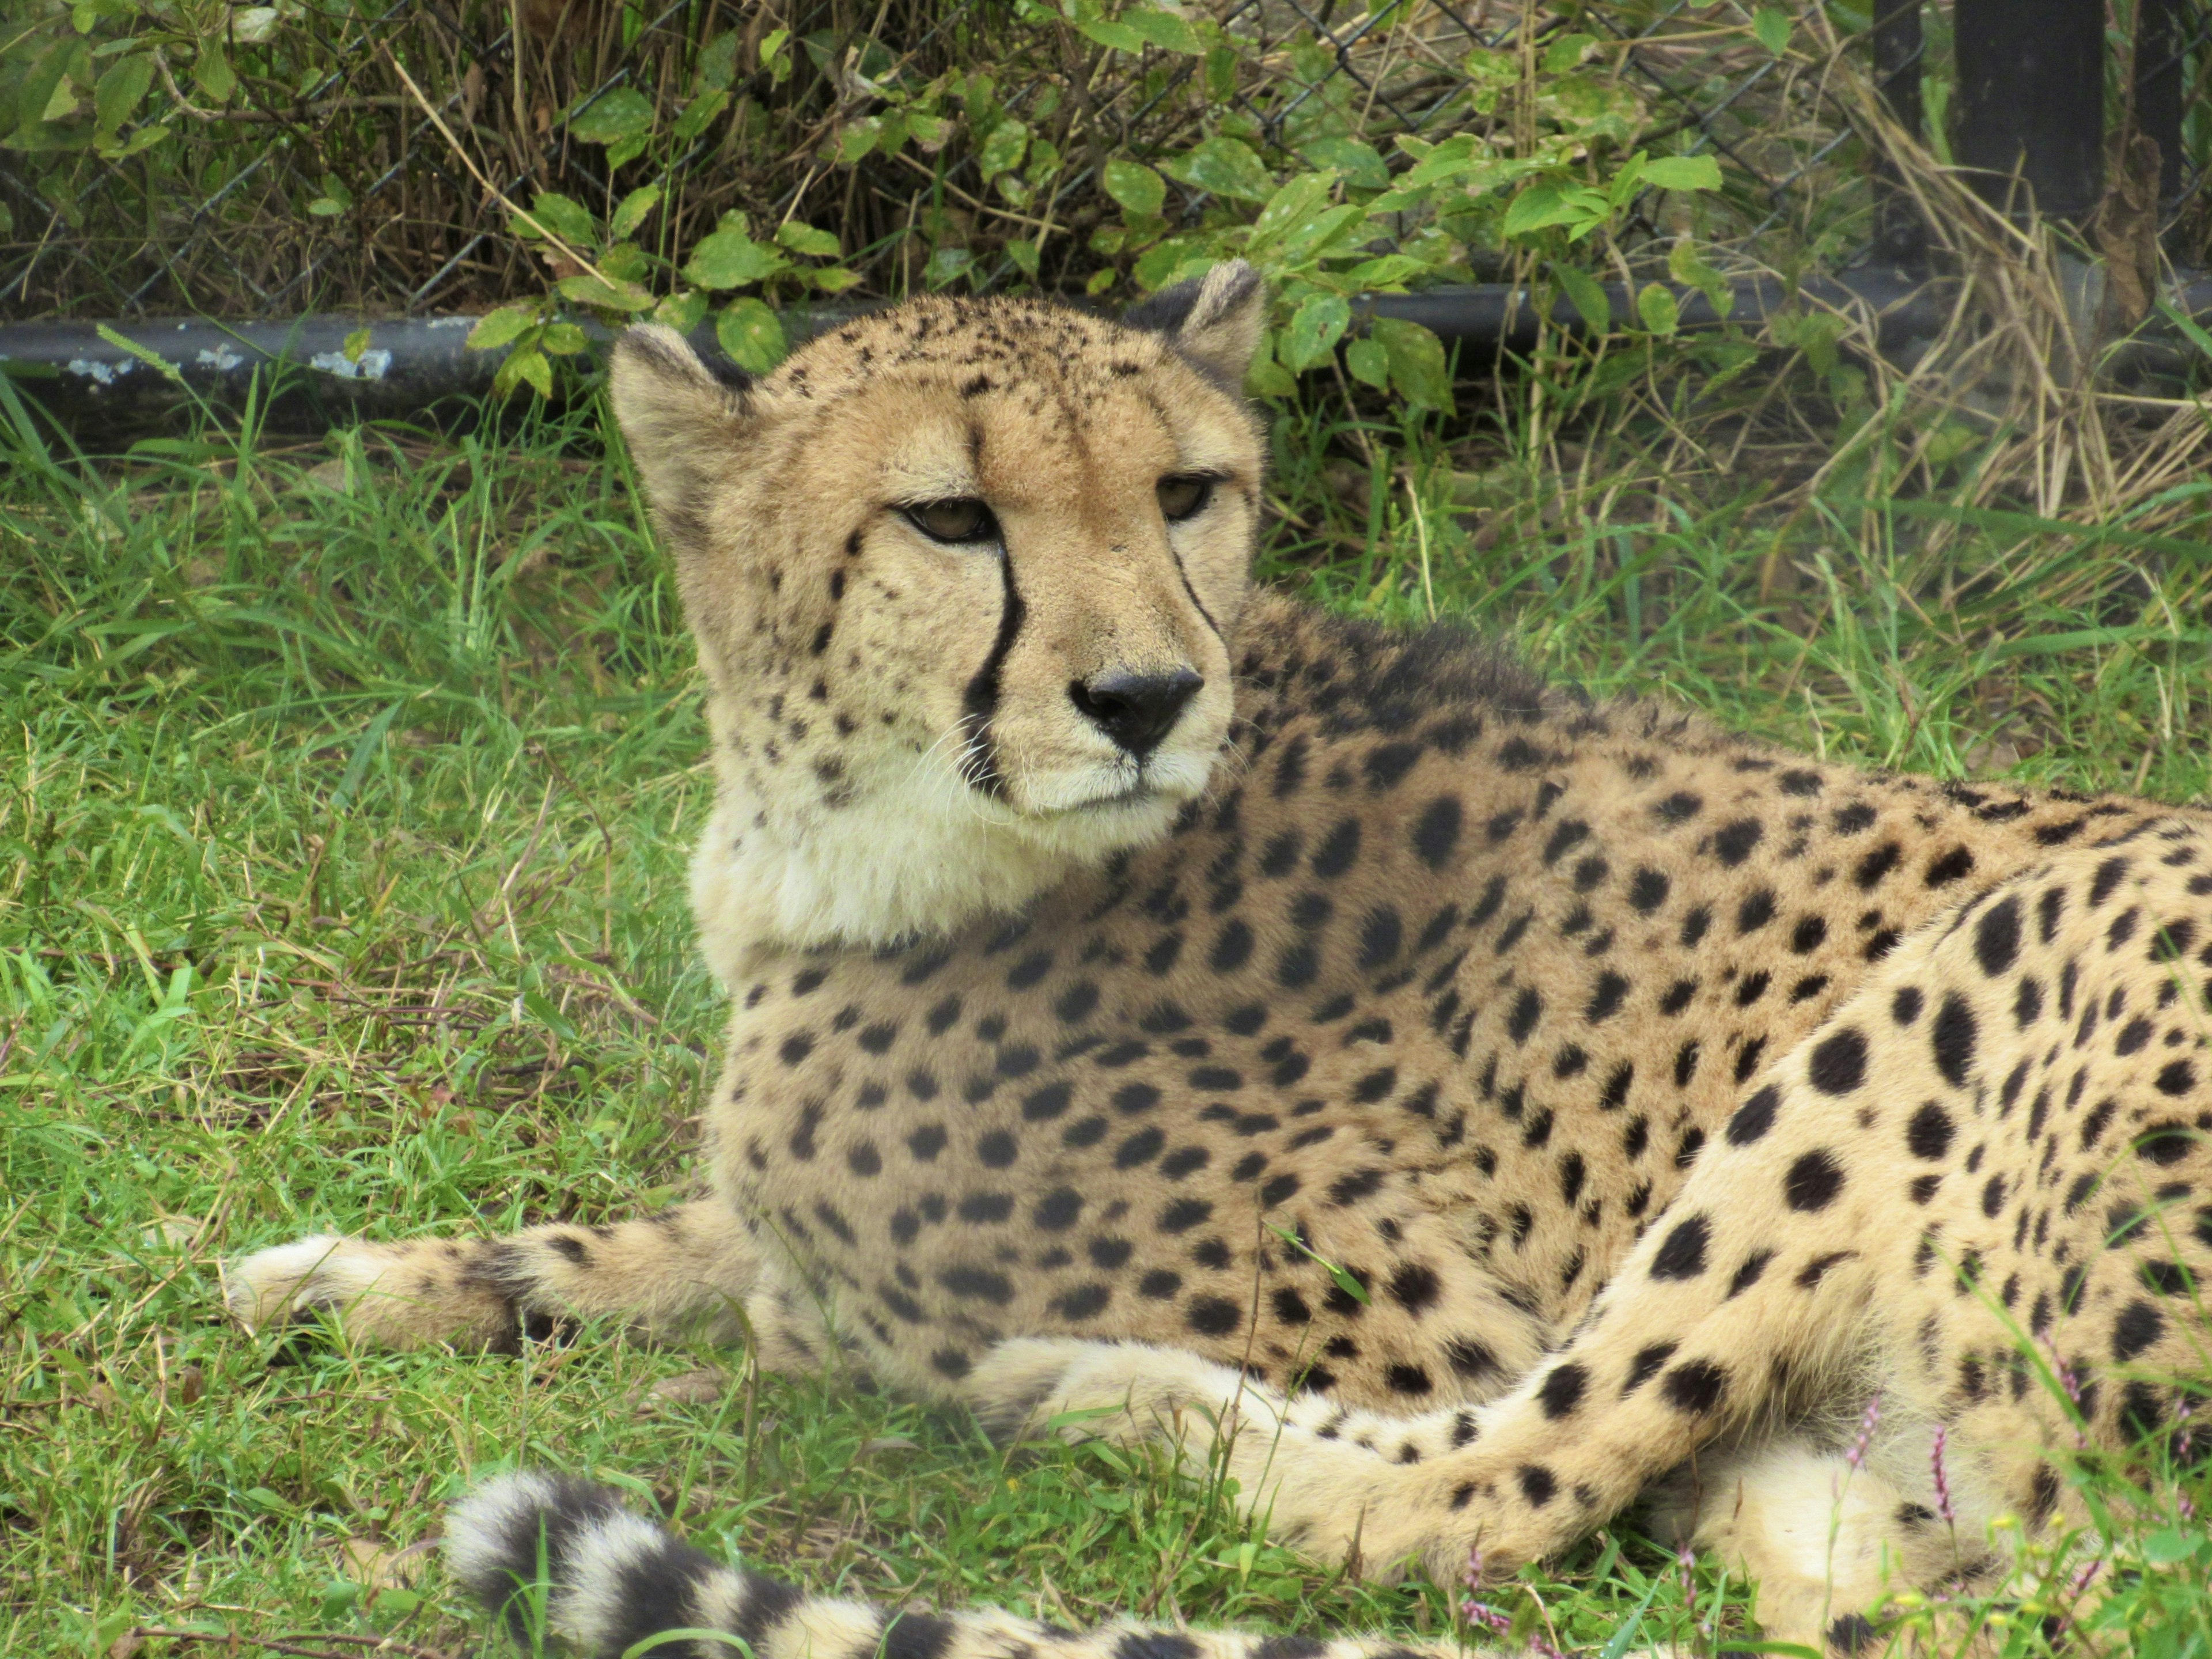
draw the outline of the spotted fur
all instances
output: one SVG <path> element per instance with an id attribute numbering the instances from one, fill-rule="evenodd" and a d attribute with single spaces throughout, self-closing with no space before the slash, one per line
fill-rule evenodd
<path id="1" fill-rule="evenodd" d="M 1890 1588 L 1984 1570 L 1990 1516 L 2075 1517 L 2059 1459 L 2082 1444 L 2125 1467 L 2159 1438 L 2186 1455 L 2189 1379 L 2204 1373 L 2198 1282 L 2211 1261 L 2212 829 L 2205 815 L 2122 798 L 1953 784 L 1822 763 L 1729 734 L 1675 707 L 1553 688 L 1457 629 L 1389 632 L 1246 588 L 1262 459 L 1257 427 L 1232 390 L 1256 336 L 1257 284 L 1232 265 L 1127 327 L 1016 302 L 922 301 L 832 334 L 756 387 L 720 383 L 670 335 L 634 334 L 617 362 L 616 404 L 677 563 L 709 684 L 720 800 L 694 869 L 702 944 L 733 999 L 725 1069 L 708 1120 L 710 1195 L 655 1219 L 465 1244 L 307 1240 L 240 1263 L 233 1304 L 252 1322 L 339 1305 L 372 1338 L 505 1343 L 560 1321 L 616 1314 L 653 1333 L 746 1308 L 765 1364 L 817 1367 L 833 1355 L 909 1394 L 969 1405 L 999 1431 L 1167 1436 L 1196 1467 L 1223 1455 L 1277 1537 L 1367 1572 L 1500 1573 L 1556 1552 L 1638 1498 L 1760 1581 L 1760 1618 L 1783 1640 L 1863 1646 Z M 1133 672 L 1200 682 L 1153 750 L 1116 749 L 1085 690 Z M 932 545 L 905 510 L 945 497 L 988 502 L 1000 533 L 990 547 Z M 1212 479 L 1205 509 L 1170 521 L 1156 481 Z"/>

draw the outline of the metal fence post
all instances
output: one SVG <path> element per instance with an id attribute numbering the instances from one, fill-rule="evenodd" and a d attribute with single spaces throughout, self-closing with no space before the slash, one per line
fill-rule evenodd
<path id="1" fill-rule="evenodd" d="M 1877 12 L 1873 26 L 1872 45 L 1877 90 L 1890 116 L 1916 141 L 1925 136 L 1922 86 L 1924 52 L 1921 0 L 1886 0 L 1886 8 Z M 1915 270 L 1925 263 L 1926 228 L 1913 198 L 1901 187 L 1894 167 L 1884 158 L 1877 158 L 1873 176 L 1876 222 L 1875 257 Z"/>
<path id="2" fill-rule="evenodd" d="M 1977 185 L 1984 196 L 2021 212 L 2032 207 L 2050 218 L 2080 219 L 2094 210 L 2100 193 L 2103 127 L 2105 0 L 1957 0 L 1954 10 L 1957 122 L 1954 149 L 1960 164 L 1979 173 Z M 2026 199 L 2015 199 L 2017 185 L 2025 185 Z"/>

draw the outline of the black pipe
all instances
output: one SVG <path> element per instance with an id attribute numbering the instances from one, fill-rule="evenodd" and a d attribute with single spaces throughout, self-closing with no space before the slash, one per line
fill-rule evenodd
<path id="1" fill-rule="evenodd" d="M 2094 210 L 2100 192 L 2103 137 L 2105 0 L 1956 0 L 1954 15 L 1957 85 L 1954 155 L 1985 198 L 2021 213 L 2032 209 L 2048 217 L 2078 222 Z"/>
<path id="2" fill-rule="evenodd" d="M 1756 327 L 1802 299 L 1820 307 L 1865 306 L 1873 312 L 1881 350 L 1895 353 L 1934 338 L 1952 314 L 1956 290 L 1948 283 L 1928 283 L 1896 271 L 1871 267 L 1832 278 L 1808 278 L 1792 286 L 1773 278 L 1740 278 L 1729 285 L 1732 299 L 1726 319 L 1702 290 L 1670 285 L 1683 328 L 1702 329 L 1732 320 Z M 1482 350 L 1526 353 L 1538 345 L 1540 320 L 1530 291 L 1502 283 L 1364 298 L 1355 307 L 1363 315 L 1414 321 L 1429 328 L 1446 342 Z M 1605 286 L 1612 321 L 1620 327 L 1642 327 L 1633 294 L 1621 283 Z M 1589 331 L 1580 312 L 1562 295 L 1553 301 L 1550 320 L 1553 329 L 1578 336 Z"/>
<path id="3" fill-rule="evenodd" d="M 1924 112 L 1922 87 L 1924 51 L 1921 0 L 1878 0 L 1879 9 L 1871 31 L 1875 88 L 1893 119 L 1916 142 L 1923 138 Z M 1915 198 L 1904 188 L 1895 164 L 1878 151 L 1873 171 L 1875 222 L 1873 257 L 1914 270 L 1925 268 L 1927 229 Z"/>
<path id="4" fill-rule="evenodd" d="M 316 432 L 349 419 L 422 417 L 441 401 L 487 394 L 504 351 L 469 352 L 465 343 L 473 317 L 378 321 L 311 315 L 280 324 L 234 325 L 175 319 L 121 325 L 80 322 L 0 324 L 0 372 L 80 436 L 113 439 L 163 429 L 196 401 L 231 412 L 243 408 L 258 378 L 263 424 L 270 432 Z M 1953 315 L 1958 290 L 1951 281 L 1922 282 L 1898 270 L 1870 266 L 1834 277 L 1810 277 L 1793 285 L 1769 277 L 1735 280 L 1726 319 L 1701 290 L 1670 286 L 1684 329 L 1706 329 L 1730 320 L 1753 329 L 1799 305 L 1870 311 L 1880 349 L 1903 356 L 1934 339 Z M 1358 316 L 1417 321 L 1460 349 L 1462 368 L 1536 347 L 1540 331 L 1530 290 L 1493 283 L 1358 300 Z M 786 335 L 796 343 L 856 313 L 853 307 L 783 313 Z M 2169 296 L 2182 312 L 2212 320 L 2212 278 L 2198 278 Z M 1632 330 L 1642 326 L 1632 290 L 1613 283 L 1605 288 L 1613 323 Z M 1552 328 L 1571 336 L 1588 333 L 1586 320 L 1565 298 L 1553 301 Z M 172 375 L 101 335 L 103 329 L 160 357 Z M 712 352 L 711 331 L 700 330 L 694 343 Z M 359 334 L 365 349 L 348 356 L 349 342 Z M 592 325 L 588 331 L 601 343 L 606 332 Z"/>

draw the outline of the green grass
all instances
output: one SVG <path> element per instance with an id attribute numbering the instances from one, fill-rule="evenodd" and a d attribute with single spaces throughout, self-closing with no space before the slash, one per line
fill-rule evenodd
<path id="1" fill-rule="evenodd" d="M 818 1382 L 759 1381 L 692 1404 L 653 1397 L 654 1383 L 741 1357 L 646 1351 L 602 1339 L 513 1359 L 276 1352 L 222 1323 L 217 1261 L 314 1227 L 398 1233 L 622 1215 L 679 1191 L 720 1019 L 690 943 L 683 862 L 708 797 L 696 684 L 670 581 L 593 421 L 530 425 L 500 443 L 368 430 L 295 447 L 223 438 L 81 465 L 15 410 L 0 507 L 0 1644 L 7 1655 L 366 1651 L 358 1638 L 386 1632 L 417 1655 L 500 1650 L 418 1545 L 471 1474 L 522 1461 L 590 1472 L 676 1511 L 692 1536 L 830 1589 L 899 1602 L 994 1601 L 1074 1623 L 1115 1616 L 1443 1634 L 1455 1617 L 1443 1591 L 1351 1586 L 1241 1529 L 1224 1498 L 1098 1449 L 996 1452 L 964 1420 Z M 1842 759 L 2206 799 L 2212 498 L 2185 478 L 2131 495 L 2094 536 L 2044 520 L 1960 513 L 2005 440 L 1985 434 L 1936 464 L 1912 420 L 1871 421 L 1843 465 L 1759 422 L 1692 428 L 1641 393 L 1554 420 L 1522 390 L 1440 435 L 1322 403 L 1283 422 L 1269 576 L 1338 605 L 1398 618 L 1452 613 L 1512 632 L 1542 666 L 1598 687 L 1660 690 L 1742 725 Z M 1528 1637 L 1599 1650 L 1639 1607 L 1638 1645 L 1747 1638 L 1740 1589 L 1617 1527 L 1495 1601 Z M 2142 1576 L 2100 1613 L 2091 1650 L 2173 1659 L 2212 1650 L 2202 1584 L 2212 1544 L 2166 1482 L 2143 1495 L 2101 1478 Z M 2042 1650 L 2027 1617 L 2002 1632 L 2015 1651 Z M 1867 507 L 1904 494 L 1933 508 Z"/>

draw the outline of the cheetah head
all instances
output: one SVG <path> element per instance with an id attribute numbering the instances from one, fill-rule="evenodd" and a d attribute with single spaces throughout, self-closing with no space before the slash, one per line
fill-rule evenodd
<path id="1" fill-rule="evenodd" d="M 1239 261 L 1153 298 L 1120 325 L 1039 302 L 920 299 L 815 339 L 761 380 L 715 374 L 672 331 L 633 328 L 617 348 L 612 404 L 675 567 L 707 681 L 720 796 L 694 884 L 711 958 L 717 942 L 879 944 L 944 930 L 1020 902 L 1075 868 L 1162 835 L 1179 808 L 1205 790 L 1227 736 L 1232 706 L 1229 644 L 1245 599 L 1264 453 L 1261 428 L 1239 391 L 1262 324 L 1260 279 Z"/>

